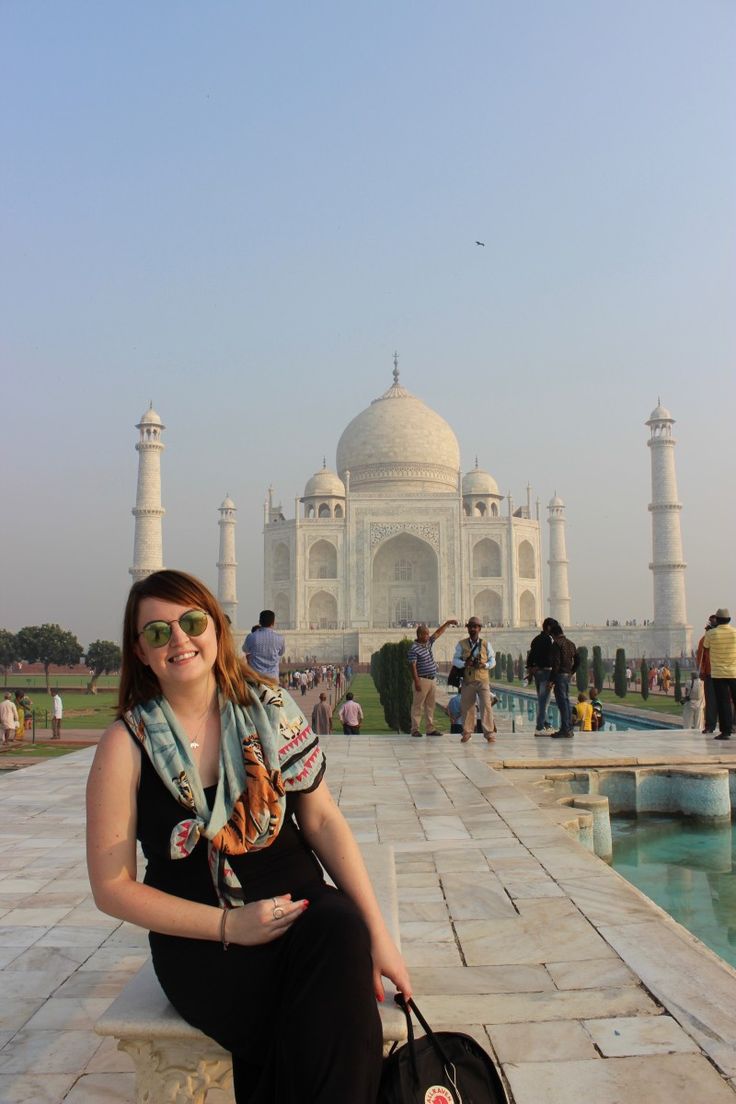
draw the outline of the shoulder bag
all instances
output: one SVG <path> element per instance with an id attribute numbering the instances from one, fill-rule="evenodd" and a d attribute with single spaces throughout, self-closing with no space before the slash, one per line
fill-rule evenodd
<path id="1" fill-rule="evenodd" d="M 399 994 L 395 999 L 404 1012 L 407 1022 L 407 1042 L 399 1048 L 395 1043 L 384 1064 L 377 1104 L 508 1104 L 508 1098 L 499 1073 L 492 1059 L 471 1036 L 454 1032 L 433 1032 L 412 999 L 405 1003 Z M 426 1033 L 423 1038 L 415 1039 L 412 1021 L 412 1012 Z"/>

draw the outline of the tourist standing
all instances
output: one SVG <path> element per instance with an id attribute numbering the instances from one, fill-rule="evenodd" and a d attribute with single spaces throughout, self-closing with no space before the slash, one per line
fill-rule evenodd
<path id="1" fill-rule="evenodd" d="M 3 743 L 10 743 L 14 741 L 18 724 L 18 712 L 10 692 L 6 692 L 0 707 L 0 728 L 2 731 Z"/>
<path id="2" fill-rule="evenodd" d="M 313 708 L 311 720 L 311 727 L 314 733 L 318 735 L 325 735 L 332 732 L 332 710 L 327 701 L 327 695 L 324 691 L 319 693 L 319 699 Z"/>
<path id="3" fill-rule="evenodd" d="M 529 676 L 534 678 L 537 695 L 537 713 L 535 731 L 535 736 L 547 736 L 552 730 L 547 715 L 547 710 L 552 691 L 552 655 L 554 643 L 552 631 L 557 624 L 554 618 L 546 618 L 542 625 L 542 631 L 532 641 L 527 655 L 526 666 Z"/>
<path id="4" fill-rule="evenodd" d="M 703 683 L 697 671 L 693 674 L 690 687 L 686 689 L 686 694 L 683 704 L 683 728 L 700 731 L 703 723 L 704 691 Z"/>
<path id="5" fill-rule="evenodd" d="M 731 738 L 733 726 L 733 707 L 736 696 L 736 630 L 730 625 L 731 617 L 729 610 L 725 608 L 719 608 L 716 612 L 716 626 L 704 637 L 704 648 L 710 652 L 711 672 L 716 698 L 720 732 L 714 739 L 726 740 Z"/>
<path id="6" fill-rule="evenodd" d="M 482 625 L 479 618 L 472 615 L 467 624 L 468 636 L 457 644 L 452 664 L 463 671 L 463 682 L 461 692 L 461 701 L 462 709 L 461 720 L 463 732 L 460 742 L 468 742 L 472 737 L 475 724 L 475 707 L 477 702 L 480 709 L 480 718 L 484 737 L 489 743 L 494 741 L 495 724 L 493 718 L 489 672 L 496 664 L 495 653 L 489 642 L 483 639 L 480 634 Z"/>
<path id="7" fill-rule="evenodd" d="M 564 631 L 558 623 L 553 631 L 554 641 L 552 674 L 555 699 L 560 715 L 560 729 L 551 735 L 555 738 L 568 738 L 573 736 L 571 709 L 569 697 L 569 688 L 570 680 L 579 665 L 579 656 L 575 644 L 564 635 Z"/>
<path id="8" fill-rule="evenodd" d="M 62 699 L 59 693 L 58 689 L 52 689 L 52 732 L 51 739 L 55 740 L 60 738 L 63 714 L 63 706 Z"/>
<path id="9" fill-rule="evenodd" d="M 703 682 L 705 709 L 705 719 L 703 729 L 703 733 L 714 733 L 717 722 L 717 706 L 711 671 L 710 651 L 704 647 L 705 636 L 717 624 L 715 614 L 710 616 L 704 630 L 704 634 L 698 643 L 696 654 L 696 660 L 701 678 Z"/>
<path id="10" fill-rule="evenodd" d="M 417 627 L 415 640 L 409 648 L 407 659 L 410 667 L 414 688 L 411 709 L 411 736 L 421 738 L 420 723 L 423 715 L 427 737 L 441 735 L 435 726 L 436 685 L 437 665 L 433 655 L 433 645 L 449 626 L 457 626 L 457 619 L 448 619 L 431 634 L 426 624 L 421 624 Z"/>
<path id="11" fill-rule="evenodd" d="M 265 675 L 278 683 L 279 677 L 280 658 L 285 654 L 285 642 L 284 637 L 274 631 L 275 615 L 272 610 L 262 610 L 259 616 L 259 625 L 246 636 L 243 646 L 243 651 L 250 667 L 259 674 Z"/>
<path id="12" fill-rule="evenodd" d="M 344 703 L 339 712 L 339 716 L 343 726 L 343 733 L 347 735 L 352 734 L 360 734 L 360 728 L 363 718 L 363 712 L 361 707 L 358 702 L 354 700 L 354 696 L 352 692 L 348 692 Z"/>

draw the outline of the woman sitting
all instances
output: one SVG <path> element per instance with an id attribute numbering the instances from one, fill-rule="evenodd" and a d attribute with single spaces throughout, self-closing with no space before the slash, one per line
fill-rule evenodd
<path id="1" fill-rule="evenodd" d="M 253 673 L 235 654 L 232 637 L 219 605 L 204 584 L 180 571 L 156 572 L 132 586 L 125 612 L 118 721 L 101 737 L 88 781 L 88 864 L 95 901 L 103 911 L 148 929 L 154 967 L 165 993 L 182 1016 L 232 1052 L 236 1104 L 345 1104 L 374 1104 L 381 1069 L 382 1035 L 375 999 L 383 1000 L 382 974 L 407 995 L 412 992 L 406 967 L 385 926 L 356 843 L 323 778 L 325 763 L 318 741 L 288 694 Z M 148 863 L 143 883 L 136 881 L 136 839 L 140 840 Z M 339 888 L 325 885 L 318 858 Z"/>

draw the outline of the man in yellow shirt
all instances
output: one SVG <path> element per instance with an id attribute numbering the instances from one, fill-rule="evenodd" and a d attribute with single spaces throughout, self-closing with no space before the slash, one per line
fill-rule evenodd
<path id="1" fill-rule="evenodd" d="M 715 614 L 716 626 L 704 636 L 703 647 L 710 653 L 710 670 L 716 697 L 720 732 L 714 739 L 730 740 L 733 728 L 734 702 L 736 700 L 736 630 L 730 625 L 731 617 L 729 610 L 721 607 Z"/>

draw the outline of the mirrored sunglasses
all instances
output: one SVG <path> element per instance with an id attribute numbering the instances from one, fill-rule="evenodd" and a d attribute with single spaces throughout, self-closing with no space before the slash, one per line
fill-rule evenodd
<path id="1" fill-rule="evenodd" d="M 143 636 L 147 643 L 154 648 L 162 647 L 168 643 L 172 634 L 172 626 L 177 623 L 185 634 L 190 637 L 196 637 L 203 634 L 208 624 L 208 616 L 205 611 L 193 609 L 185 612 L 179 617 L 171 621 L 155 620 L 148 623 L 139 631 L 138 636 Z"/>

